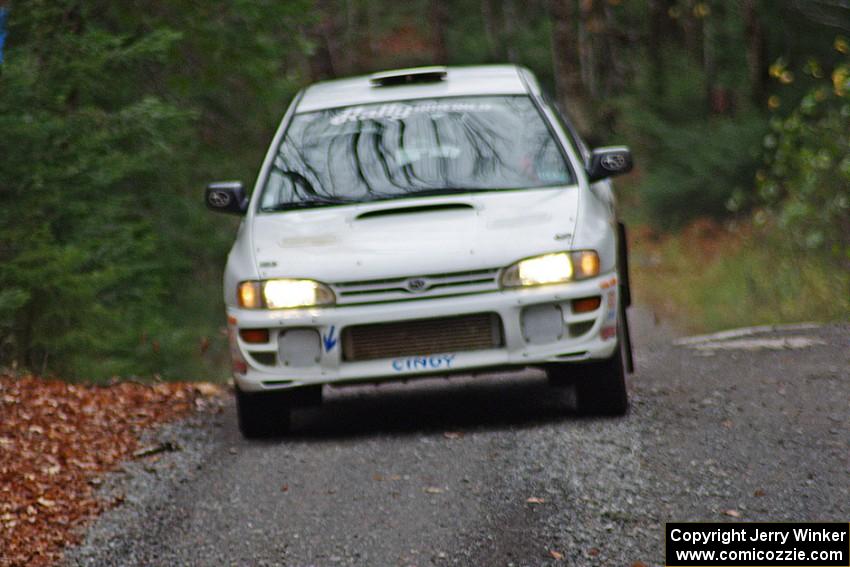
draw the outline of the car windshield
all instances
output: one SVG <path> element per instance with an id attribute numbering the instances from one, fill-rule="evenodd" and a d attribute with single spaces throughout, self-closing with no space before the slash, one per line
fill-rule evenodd
<path id="1" fill-rule="evenodd" d="M 260 200 L 260 210 L 270 211 L 448 193 L 524 189 L 561 186 L 574 183 L 574 178 L 548 127 L 528 96 L 481 96 L 416 100 L 337 108 L 295 115 L 277 151 Z"/>

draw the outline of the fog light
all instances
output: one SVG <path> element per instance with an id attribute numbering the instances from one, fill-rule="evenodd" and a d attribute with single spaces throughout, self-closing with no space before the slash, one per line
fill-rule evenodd
<path id="1" fill-rule="evenodd" d="M 243 342 L 255 344 L 268 343 L 269 339 L 269 331 L 266 329 L 243 329 L 238 332 Z"/>
<path id="2" fill-rule="evenodd" d="M 593 297 L 577 299 L 572 301 L 572 305 L 573 313 L 586 313 L 595 311 L 601 306 L 601 297 L 597 296 L 598 297 Z"/>
<path id="3" fill-rule="evenodd" d="M 578 323 L 574 323 L 569 325 L 569 333 L 572 338 L 576 338 L 584 335 L 591 331 L 595 324 L 594 320 Z"/>

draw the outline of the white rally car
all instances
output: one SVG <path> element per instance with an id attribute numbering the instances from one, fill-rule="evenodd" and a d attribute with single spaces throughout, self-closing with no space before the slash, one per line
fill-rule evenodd
<path id="1" fill-rule="evenodd" d="M 627 147 L 611 147 L 588 151 L 570 124 L 543 94 L 531 72 L 517 66 L 479 66 L 461 68 L 427 67 L 319 83 L 302 90 L 291 103 L 272 142 L 250 199 L 239 182 L 212 183 L 205 193 L 208 208 L 244 216 L 226 266 L 224 285 L 240 430 L 248 438 L 285 431 L 293 407 L 320 401 L 323 386 L 530 367 L 544 368 L 553 383 L 575 385 L 580 410 L 617 416 L 628 409 L 624 370 L 632 364 L 624 309 L 629 303 L 624 230 L 617 218 L 609 177 L 631 170 L 632 158 Z"/>

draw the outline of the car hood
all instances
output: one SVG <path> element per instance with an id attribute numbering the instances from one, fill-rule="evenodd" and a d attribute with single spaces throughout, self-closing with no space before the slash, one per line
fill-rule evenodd
<path id="1" fill-rule="evenodd" d="M 560 188 L 494 192 L 406 199 L 269 214 L 258 214 L 253 217 L 251 234 L 260 278 L 288 277 L 309 278 L 330 283 L 445 273 L 502 267 L 522 258 L 570 248 L 577 218 L 579 191 L 577 185 Z"/>

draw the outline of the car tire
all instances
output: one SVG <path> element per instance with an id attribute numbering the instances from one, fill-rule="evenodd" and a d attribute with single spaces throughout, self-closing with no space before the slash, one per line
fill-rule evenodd
<path id="1" fill-rule="evenodd" d="M 283 435 L 289 431 L 292 405 L 290 392 L 284 391 L 256 392 L 244 392 L 236 386 L 235 391 L 238 425 L 243 437 L 250 439 L 266 438 Z"/>
<path id="2" fill-rule="evenodd" d="M 588 415 L 617 416 L 625 415 L 628 410 L 628 395 L 626 386 L 623 353 L 622 337 L 619 337 L 618 346 L 613 356 L 607 359 L 596 362 L 587 363 L 576 380 L 575 385 L 578 408 L 581 413 Z"/>
<path id="3" fill-rule="evenodd" d="M 615 352 L 609 359 L 578 364 L 563 363 L 547 368 L 547 375 L 551 385 L 556 387 L 575 386 L 577 402 L 579 412 L 586 415 L 615 416 L 625 415 L 628 410 L 628 395 L 626 386 L 623 353 L 623 338 L 620 324 L 618 328 L 618 344 Z"/>

